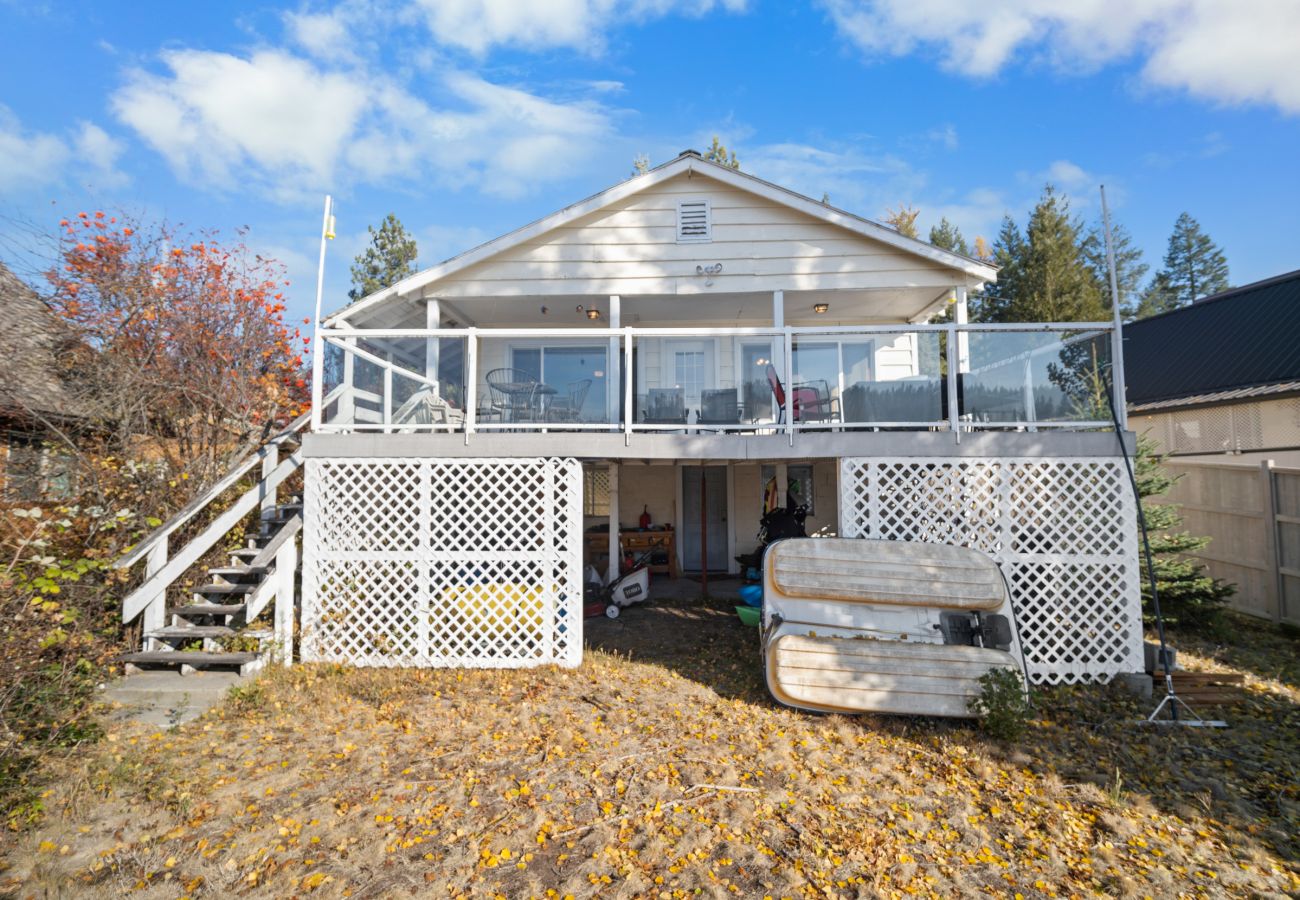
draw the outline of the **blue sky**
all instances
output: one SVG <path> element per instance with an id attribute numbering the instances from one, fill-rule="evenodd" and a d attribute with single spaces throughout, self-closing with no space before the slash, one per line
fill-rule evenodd
<path id="1" fill-rule="evenodd" d="M 1177 214 L 1188 210 L 1226 250 L 1234 284 L 1300 268 L 1300 0 L 832 0 L 800 5 L 752 0 L 351 0 L 295 5 L 0 1 L 0 256 L 26 275 L 33 269 L 31 226 L 53 233 L 59 216 L 87 208 L 122 209 L 225 232 L 247 225 L 249 244 L 289 266 L 291 311 L 307 316 L 313 303 L 321 197 L 336 195 L 339 237 L 330 247 L 326 308 L 345 303 L 349 262 L 365 243 L 365 227 L 394 211 L 418 239 L 426 266 L 627 178 L 636 153 L 661 163 L 686 147 L 704 148 L 715 133 L 739 155 L 744 170 L 873 218 L 902 203 L 920 207 L 923 229 L 945 214 L 969 236 L 993 237 L 1004 212 L 1022 222 L 1046 180 L 1067 193 L 1085 220 L 1098 216 L 1097 184 L 1106 183 L 1116 218 L 1130 230 L 1155 269 Z"/>

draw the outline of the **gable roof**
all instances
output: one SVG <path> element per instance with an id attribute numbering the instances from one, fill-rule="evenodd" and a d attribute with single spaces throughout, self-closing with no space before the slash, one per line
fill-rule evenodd
<path id="1" fill-rule="evenodd" d="M 1124 325 L 1124 360 L 1127 403 L 1145 410 L 1168 406 L 1218 402 L 1284 391 L 1300 379 L 1300 270 L 1215 294 L 1182 308 Z"/>
<path id="2" fill-rule="evenodd" d="M 0 308 L 4 325 L 0 332 L 0 359 L 4 359 L 4 375 L 0 382 L 0 415 L 24 419 L 35 413 L 67 418 L 71 413 L 70 402 L 58 374 L 57 353 L 69 341 L 61 324 L 35 291 L 0 261 Z"/>
<path id="3" fill-rule="evenodd" d="M 947 251 L 921 240 L 904 236 L 892 228 L 823 203 L 754 176 L 705 159 L 696 151 L 685 151 L 674 159 L 574 204 L 420 272 L 325 316 L 326 325 L 344 319 L 395 296 L 407 296 L 430 284 L 550 231 L 684 173 L 700 174 L 791 208 L 820 220 L 966 274 L 976 281 L 996 281 L 996 267 L 980 260 Z"/>

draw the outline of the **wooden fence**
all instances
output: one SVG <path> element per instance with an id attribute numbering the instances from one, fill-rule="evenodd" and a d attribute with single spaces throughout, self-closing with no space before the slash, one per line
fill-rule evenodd
<path id="1" fill-rule="evenodd" d="M 1171 458 L 1164 465 L 1171 474 L 1182 476 L 1163 501 L 1180 505 L 1187 532 L 1212 538 L 1210 544 L 1194 555 L 1212 576 L 1238 585 L 1231 606 L 1238 611 L 1270 620 L 1300 626 L 1300 468 L 1278 468 L 1269 459 L 1256 466 L 1192 462 Z"/>

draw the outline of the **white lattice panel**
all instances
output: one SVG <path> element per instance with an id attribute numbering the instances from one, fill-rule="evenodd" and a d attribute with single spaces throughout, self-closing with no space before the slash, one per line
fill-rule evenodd
<path id="1" fill-rule="evenodd" d="M 303 660 L 382 666 L 520 667 L 552 663 L 573 666 L 581 662 L 582 638 L 581 557 L 582 469 L 573 459 L 308 459 L 305 472 L 302 649 Z"/>
<path id="2" fill-rule="evenodd" d="M 1008 579 L 1029 674 L 1036 683 L 1107 681 L 1114 674 L 1141 671 L 1141 609 L 1135 507 L 1121 458 L 1006 458 L 979 460 L 963 458 L 845 458 L 841 460 L 841 534 L 850 537 L 953 543 L 982 550 L 998 561 Z"/>

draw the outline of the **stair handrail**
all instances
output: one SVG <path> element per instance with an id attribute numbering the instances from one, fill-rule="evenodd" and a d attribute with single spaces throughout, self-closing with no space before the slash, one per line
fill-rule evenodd
<path id="1" fill-rule="evenodd" d="M 261 461 L 278 452 L 279 446 L 299 432 L 310 422 L 310 413 L 304 413 L 255 451 L 248 454 L 235 463 L 226 475 L 176 513 L 113 563 L 113 567 L 118 569 L 129 568 L 141 559 L 179 528 L 185 524 L 238 481 Z"/>

